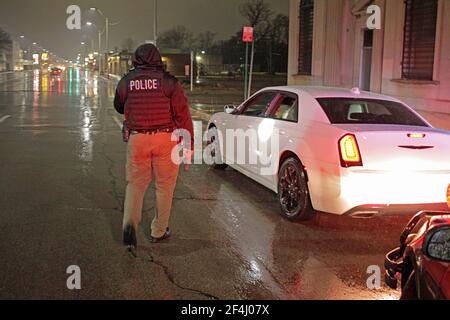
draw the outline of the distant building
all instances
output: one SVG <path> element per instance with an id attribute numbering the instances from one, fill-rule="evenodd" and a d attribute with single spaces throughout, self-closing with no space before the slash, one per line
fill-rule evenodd
<path id="1" fill-rule="evenodd" d="M 187 76 L 191 63 L 191 54 L 181 52 L 178 50 L 163 50 L 161 55 L 165 70 L 178 77 L 183 77 Z M 194 74 L 197 75 L 197 71 L 203 75 L 208 75 L 219 74 L 224 70 L 223 57 L 220 55 L 214 55 L 202 54 L 198 53 L 194 60 Z M 108 65 L 110 74 L 122 75 L 128 72 L 131 67 L 132 69 L 133 53 L 129 52 L 121 52 L 119 53 L 112 53 L 107 56 Z"/>
<path id="2" fill-rule="evenodd" d="M 0 47 L 0 71 L 9 71 L 22 70 L 21 64 L 22 56 L 22 52 L 18 42 L 14 40 L 7 40 L 9 41 L 4 41 Z"/>
<path id="3" fill-rule="evenodd" d="M 127 73 L 133 66 L 133 53 L 129 52 L 122 52 L 118 53 L 113 53 L 108 55 L 108 61 L 109 73 L 121 76 Z M 174 75 L 181 76 L 185 76 L 185 65 L 190 65 L 190 54 L 174 53 L 168 53 L 166 54 L 162 54 L 162 59 L 166 70 Z"/>
<path id="4" fill-rule="evenodd" d="M 122 52 L 118 53 L 112 53 L 108 55 L 108 69 L 109 73 L 117 75 L 122 76 L 127 73 L 132 67 L 132 63 L 133 53 L 127 52 Z"/>
<path id="5" fill-rule="evenodd" d="M 356 87 L 397 97 L 418 109 L 423 110 L 450 113 L 450 19 L 450 1 L 443 0 L 290 0 L 290 18 L 288 84 L 348 87 Z M 369 16 L 366 9 L 371 5 L 378 5 L 381 9 L 381 30 L 368 30 L 367 23 Z"/>
<path id="6" fill-rule="evenodd" d="M 161 54 L 163 63 L 164 63 L 165 70 L 175 76 L 180 77 L 186 76 L 186 66 L 190 66 L 191 62 L 191 53 L 183 53 L 178 50 L 164 50 Z"/>
<path id="7" fill-rule="evenodd" d="M 196 59 L 197 66 L 201 75 L 214 75 L 222 73 L 225 69 L 223 57 L 222 55 L 214 55 L 208 54 L 198 53 Z"/>
<path id="8" fill-rule="evenodd" d="M 13 40 L 12 43 L 11 48 L 12 48 L 11 52 L 11 56 L 10 58 L 12 66 L 14 71 L 19 71 L 23 70 L 23 52 L 20 47 L 19 42 Z"/>
<path id="9" fill-rule="evenodd" d="M 6 54 L 3 49 L 2 51 L 0 48 L 0 72 L 3 72 L 7 70 L 7 66 L 6 68 L 7 63 L 6 58 Z"/>

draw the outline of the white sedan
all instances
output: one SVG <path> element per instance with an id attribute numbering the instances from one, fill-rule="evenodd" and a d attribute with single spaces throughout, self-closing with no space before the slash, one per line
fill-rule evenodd
<path id="1" fill-rule="evenodd" d="M 289 219 L 308 219 L 317 211 L 343 215 L 366 217 L 381 214 L 413 213 L 422 210 L 442 210 L 447 205 L 443 202 L 450 179 L 450 132 L 433 128 L 429 123 L 411 108 L 400 101 L 391 97 L 352 89 L 343 89 L 316 87 L 285 86 L 267 88 L 259 91 L 239 106 L 226 106 L 224 112 L 213 115 L 208 126 L 208 153 L 214 168 L 224 168 L 228 165 L 277 193 L 282 215 Z"/>

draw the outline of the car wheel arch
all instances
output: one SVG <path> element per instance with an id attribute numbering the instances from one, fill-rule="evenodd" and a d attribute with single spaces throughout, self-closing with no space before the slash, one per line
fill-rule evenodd
<path id="1" fill-rule="evenodd" d="M 303 168 L 305 173 L 306 181 L 308 184 L 309 180 L 308 174 L 304 164 L 298 155 L 294 152 L 290 150 L 287 150 L 283 151 L 279 159 L 277 171 L 277 181 L 278 179 L 278 175 L 281 167 L 286 160 L 290 158 L 294 158 L 298 160 Z"/>

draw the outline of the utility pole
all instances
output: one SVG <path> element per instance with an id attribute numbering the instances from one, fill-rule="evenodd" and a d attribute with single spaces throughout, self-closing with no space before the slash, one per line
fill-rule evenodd
<path id="1" fill-rule="evenodd" d="M 254 41 L 253 35 L 254 31 L 254 27 L 244 27 L 243 30 L 243 41 L 246 45 L 245 46 L 245 68 L 244 73 L 245 71 L 244 78 L 244 100 L 245 100 L 249 97 L 249 93 L 248 70 L 248 60 L 249 42 L 253 43 Z M 253 46 L 252 44 L 252 54 L 253 52 Z"/>
<path id="2" fill-rule="evenodd" d="M 106 34 L 106 52 L 109 53 L 109 19 L 106 17 L 105 16 L 106 24 L 105 30 Z"/>
<path id="3" fill-rule="evenodd" d="M 154 40 L 155 46 L 157 45 L 158 31 L 158 11 L 157 13 L 158 7 L 158 0 L 154 0 Z"/>
<path id="4" fill-rule="evenodd" d="M 249 76 L 248 93 L 247 98 L 251 96 L 252 85 L 253 77 L 254 58 L 254 41 L 252 42 L 251 53 L 250 69 Z"/>
<path id="5" fill-rule="evenodd" d="M 247 98 L 248 88 L 248 59 L 249 43 L 247 42 L 246 41 L 245 59 L 244 77 L 244 100 L 248 99 Z"/>
<path id="6" fill-rule="evenodd" d="M 101 33 L 102 32 L 98 31 L 98 39 L 99 43 L 98 54 L 99 70 L 99 75 L 101 75 L 102 71 L 102 48 Z"/>
<path id="7" fill-rule="evenodd" d="M 193 84 L 194 68 L 194 51 L 191 51 L 191 58 L 190 56 L 191 61 L 189 62 L 191 62 L 190 67 L 190 90 L 192 93 L 193 89 Z"/>

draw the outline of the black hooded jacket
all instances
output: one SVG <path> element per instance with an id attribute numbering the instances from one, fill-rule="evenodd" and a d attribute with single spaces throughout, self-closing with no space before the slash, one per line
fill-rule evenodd
<path id="1" fill-rule="evenodd" d="M 114 102 L 114 106 L 117 112 L 125 115 L 125 119 L 129 128 L 133 130 L 172 129 L 186 129 L 191 135 L 192 147 L 194 142 L 193 124 L 187 99 L 182 86 L 176 78 L 165 72 L 160 53 L 154 45 L 150 44 L 146 44 L 141 46 L 136 50 L 133 61 L 134 68 L 120 81 L 117 87 Z"/>

